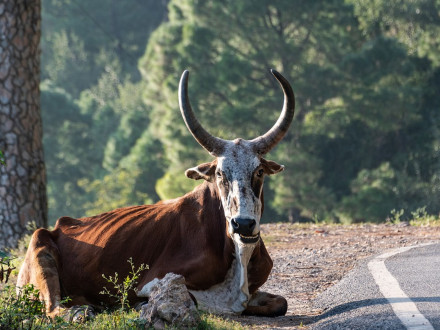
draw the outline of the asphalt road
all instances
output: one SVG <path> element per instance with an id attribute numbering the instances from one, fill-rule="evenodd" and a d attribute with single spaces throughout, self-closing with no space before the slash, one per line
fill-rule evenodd
<path id="1" fill-rule="evenodd" d="M 392 250 L 368 259 L 361 263 L 336 285 L 330 288 L 319 296 L 315 302 L 315 307 L 325 310 L 314 324 L 310 325 L 310 329 L 415 329 L 419 330 L 440 329 L 440 242 L 432 244 Z"/>

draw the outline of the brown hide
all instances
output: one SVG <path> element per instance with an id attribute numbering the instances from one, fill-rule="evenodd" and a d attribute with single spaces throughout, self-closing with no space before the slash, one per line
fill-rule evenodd
<path id="1" fill-rule="evenodd" d="M 62 296 L 69 296 L 72 300 L 71 305 L 88 303 L 99 307 L 101 301 L 111 305 L 115 301 L 99 293 L 104 286 L 111 287 L 102 276 L 117 273 L 121 279 L 128 274 L 130 267 L 127 261 L 131 256 L 136 267 L 143 263 L 149 265 L 149 270 L 143 271 L 138 289 L 155 278 L 161 278 L 170 272 L 184 275 L 187 287 L 194 290 L 204 290 L 223 281 L 233 259 L 234 245 L 226 232 L 226 222 L 215 183 L 204 182 L 193 191 L 184 196 L 171 201 L 148 205 L 125 207 L 92 217 L 77 219 L 65 217 L 59 219 L 54 230 L 50 234 L 58 250 L 59 258 L 58 270 Z M 272 266 L 272 262 L 261 239 L 250 261 L 249 285 L 251 294 L 266 281 Z M 132 295 L 131 300 L 146 300 Z"/>

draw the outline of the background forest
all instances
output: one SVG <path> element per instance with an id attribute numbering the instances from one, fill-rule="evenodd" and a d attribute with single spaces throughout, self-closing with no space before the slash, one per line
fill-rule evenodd
<path id="1" fill-rule="evenodd" d="M 297 100 L 296 114 L 288 136 L 268 157 L 286 166 L 286 171 L 267 180 L 265 187 L 266 206 L 262 221 L 383 221 L 388 217 L 410 218 L 418 213 L 440 214 L 440 0 L 337 0 L 321 1 L 299 0 L 161 0 L 134 0 L 130 1 L 102 0 L 43 0 L 41 94 L 45 155 L 48 176 L 49 222 L 53 224 L 58 217 L 65 215 L 80 217 L 127 205 L 148 203 L 181 195 L 199 183 L 186 178 L 183 171 L 211 158 L 195 141 L 185 127 L 178 108 L 177 89 L 179 78 L 184 69 L 190 69 L 189 94 L 198 118 L 211 133 L 229 139 L 240 137 L 250 139 L 268 130 L 276 120 L 282 107 L 282 92 L 268 70 L 274 67 L 291 81 Z"/>

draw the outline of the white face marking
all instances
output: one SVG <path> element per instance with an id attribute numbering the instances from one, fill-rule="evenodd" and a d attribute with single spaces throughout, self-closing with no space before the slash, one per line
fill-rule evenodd
<path id="1" fill-rule="evenodd" d="M 233 235 L 233 229 L 231 225 L 231 220 L 237 218 L 254 219 L 256 224 L 252 234 L 254 236 L 258 234 L 260 230 L 259 226 L 261 215 L 262 204 L 259 197 L 254 194 L 252 187 L 252 177 L 255 170 L 260 164 L 260 159 L 252 149 L 249 143 L 244 140 L 239 139 L 232 141 L 228 141 L 224 151 L 217 159 L 217 171 L 221 171 L 225 177 L 224 179 L 217 177 L 217 182 L 225 215 L 229 224 L 228 228 L 230 236 L 236 241 L 238 235 Z M 227 189 L 222 189 L 226 182 Z"/>

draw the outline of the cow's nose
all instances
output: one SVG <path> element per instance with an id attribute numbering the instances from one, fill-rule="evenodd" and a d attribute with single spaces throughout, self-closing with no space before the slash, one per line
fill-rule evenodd
<path id="1" fill-rule="evenodd" d="M 254 219 L 248 218 L 235 218 L 231 220 L 231 224 L 233 229 L 233 232 L 239 234 L 246 236 L 252 236 L 254 230 L 256 226 L 256 222 Z"/>

